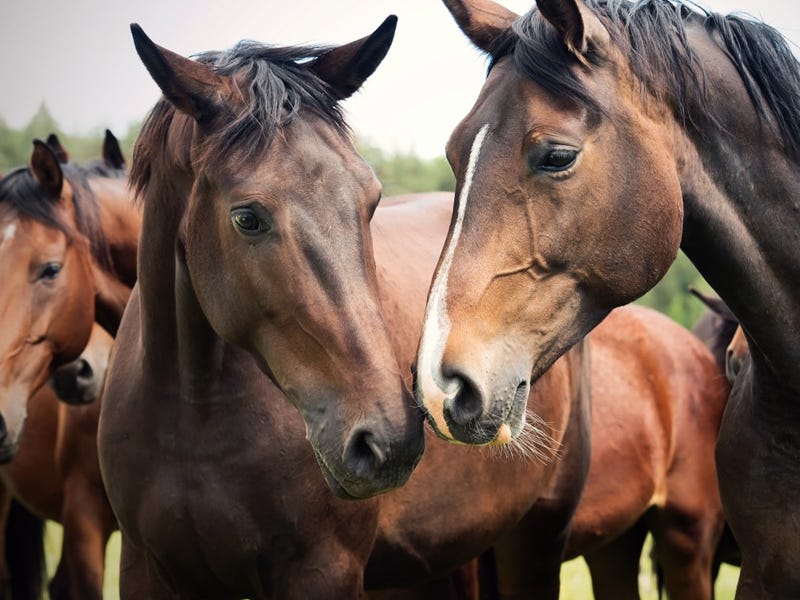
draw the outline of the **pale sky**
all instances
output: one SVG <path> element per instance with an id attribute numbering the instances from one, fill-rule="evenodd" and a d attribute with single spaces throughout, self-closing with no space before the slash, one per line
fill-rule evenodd
<path id="1" fill-rule="evenodd" d="M 359 94 L 345 103 L 349 122 L 359 136 L 390 151 L 414 151 L 425 157 L 440 155 L 451 130 L 471 106 L 485 77 L 485 61 L 463 36 L 440 1 L 436 0 L 137 0 L 0 0 L 0 114 L 14 128 L 26 124 L 43 99 L 64 131 L 75 134 L 110 128 L 122 136 L 130 123 L 141 120 L 160 94 L 136 55 L 129 32 L 130 22 L 138 22 L 156 43 L 185 55 L 212 49 L 226 49 L 244 37 L 274 44 L 322 43 L 343 44 L 371 33 L 389 13 L 399 15 L 398 33 L 386 59 Z M 800 44 L 800 0 L 706 0 L 701 4 L 719 12 L 746 11 L 779 28 L 794 44 Z M 530 0 L 507 0 L 504 6 L 522 13 L 531 5 Z"/>

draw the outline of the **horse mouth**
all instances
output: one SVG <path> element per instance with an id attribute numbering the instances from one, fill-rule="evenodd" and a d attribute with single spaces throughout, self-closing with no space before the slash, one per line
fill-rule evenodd
<path id="1" fill-rule="evenodd" d="M 327 485 L 336 496 L 342 499 L 349 500 L 357 500 L 362 499 L 362 496 L 358 496 L 351 493 L 348 490 L 338 479 L 334 474 L 332 469 L 327 464 L 323 456 L 316 448 L 312 446 L 315 457 L 322 473 L 324 479 Z"/>
<path id="2" fill-rule="evenodd" d="M 12 461 L 16 454 L 18 449 L 18 443 L 13 444 L 9 444 L 0 446 L 0 465 L 5 465 Z"/>

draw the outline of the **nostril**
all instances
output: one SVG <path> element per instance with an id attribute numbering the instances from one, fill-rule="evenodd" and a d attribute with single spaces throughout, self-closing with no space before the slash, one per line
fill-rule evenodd
<path id="1" fill-rule="evenodd" d="M 484 403 L 483 396 L 470 379 L 457 374 L 451 374 L 448 378 L 451 382 L 450 387 L 455 390 L 454 395 L 445 402 L 444 409 L 445 418 L 462 427 L 466 427 L 480 419 L 484 409 Z"/>
<path id="2" fill-rule="evenodd" d="M 7 429 L 6 424 L 4 419 L 0 416 L 0 442 L 4 441 L 6 439 L 7 435 Z"/>
<path id="3" fill-rule="evenodd" d="M 378 471 L 387 459 L 387 454 L 374 433 L 366 429 L 359 429 L 352 434 L 345 450 L 344 461 L 351 472 L 361 479 Z"/>
<path id="4" fill-rule="evenodd" d="M 84 359 L 79 359 L 78 364 L 77 377 L 83 379 L 89 379 L 93 377 L 93 370 L 90 364 Z"/>

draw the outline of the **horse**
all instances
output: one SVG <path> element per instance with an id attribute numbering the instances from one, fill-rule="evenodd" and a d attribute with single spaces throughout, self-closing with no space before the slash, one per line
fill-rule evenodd
<path id="1" fill-rule="evenodd" d="M 737 378 L 725 412 L 716 449 L 720 487 L 727 518 L 743 552 L 738 596 L 800 596 L 800 483 L 793 467 L 800 454 L 798 345 L 795 334 L 800 326 L 796 239 L 800 218 L 794 202 L 800 191 L 800 67 L 784 40 L 773 28 L 741 16 L 723 16 L 697 9 L 690 3 L 650 0 L 641 3 L 543 0 L 521 17 L 490 0 L 445 0 L 466 37 L 492 58 L 488 78 L 471 112 L 456 126 L 446 151 L 457 176 L 458 206 L 431 292 L 419 355 L 416 397 L 444 437 L 467 442 L 482 440 L 470 432 L 478 425 L 505 438 L 520 429 L 516 411 L 507 411 L 509 392 L 540 376 L 555 359 L 596 325 L 613 308 L 641 296 L 661 278 L 681 247 L 740 320 L 750 346 L 750 358 Z"/>
<path id="2" fill-rule="evenodd" d="M 136 145 L 130 176 L 144 203 L 138 281 L 121 323 L 109 364 L 98 433 L 101 473 L 122 534 L 121 597 L 360 597 L 366 588 L 398 585 L 447 571 L 492 545 L 555 548 L 542 567 L 557 574 L 563 540 L 588 467 L 588 391 L 585 386 L 586 355 L 578 345 L 528 395 L 538 418 L 529 426 L 528 447 L 516 451 L 540 460 L 483 457 L 483 450 L 436 444 L 407 482 L 423 444 L 423 421 L 407 387 L 428 285 L 450 216 L 450 198 L 420 202 L 423 211 L 398 201 L 377 208 L 380 186 L 347 139 L 337 102 L 355 91 L 385 55 L 396 24 L 392 17 L 367 38 L 327 49 L 261 47 L 250 43 L 191 61 L 153 44 L 137 26 L 131 27 L 139 55 L 165 95 L 148 117 Z M 466 475 L 482 482 L 479 495 L 450 493 Z M 435 475 L 440 493 L 419 512 L 420 496 Z M 538 571 L 532 563 L 520 579 Z M 539 517 L 525 519 L 536 504 Z"/>
<path id="3" fill-rule="evenodd" d="M 93 399 L 96 390 L 84 388 L 91 378 L 86 357 L 70 363 L 84 348 L 97 319 L 107 330 L 116 331 L 135 276 L 135 252 L 141 214 L 131 201 L 125 181 L 92 174 L 85 167 L 73 164 L 55 135 L 45 144 L 35 140 L 30 167 L 17 169 L 0 181 L 0 209 L 3 239 L 0 260 L 4 284 L 0 294 L 4 351 L 1 363 L 3 418 L 11 413 L 14 426 L 5 437 L 5 459 L 16 459 L 3 468 L 4 498 L 13 495 L 39 516 L 57 517 L 64 525 L 64 551 L 56 576 L 50 586 L 52 597 L 90 598 L 102 596 L 103 554 L 113 519 L 100 482 L 94 435 L 99 407 L 62 411 L 56 406 L 53 390 L 44 385 L 52 376 L 62 394 L 70 394 L 74 401 Z M 14 559 L 21 559 L 14 540 L 7 540 L 13 590 L 27 577 L 14 569 Z M 32 580 L 29 590 L 14 595 L 38 597 L 40 587 Z M 9 538 L 13 535 L 16 517 L 23 514 L 15 507 L 9 517 Z M 25 517 L 30 527 L 37 527 L 30 517 Z M 21 434 L 23 420 L 27 433 Z M 65 387 L 73 379 L 72 390 Z"/>
<path id="4" fill-rule="evenodd" d="M 104 329 L 95 324 L 88 345 L 79 359 L 85 366 L 81 377 L 66 387 L 66 381 L 80 373 L 75 369 L 59 374 L 63 396 L 59 396 L 52 386 L 46 384 L 30 398 L 25 432 L 14 460 L 0 467 L 0 504 L 7 515 L 12 498 L 39 519 L 50 519 L 64 525 L 61 559 L 48 589 L 52 599 L 102 599 L 105 547 L 109 537 L 116 528 L 116 521 L 105 498 L 98 466 L 95 434 L 100 408 L 99 403 L 90 403 L 98 394 L 112 340 Z M 44 564 L 40 530 L 32 554 L 19 555 L 34 539 L 20 539 L 24 535 L 33 535 L 36 531 L 22 530 L 16 536 L 14 520 L 22 516 L 12 511 L 6 529 L 6 552 L 0 556 L 0 566 L 14 598 L 39 598 L 41 594 L 41 573 L 38 566 Z M 68 406 L 64 401 L 85 404 L 87 406 Z"/>
<path id="5" fill-rule="evenodd" d="M 87 343 L 95 319 L 111 331 L 115 330 L 127 299 L 130 283 L 135 280 L 135 261 L 126 254 L 131 249 L 125 228 L 131 221 L 120 216 L 131 210 L 124 207 L 128 194 L 124 182 L 88 176 L 72 164 L 61 164 L 51 147 L 35 139 L 29 167 L 16 169 L 0 179 L 0 271 L 4 284 L 0 294 L 0 421 L 0 462 L 8 462 L 13 458 L 22 433 L 28 398 L 46 383 L 54 368 L 76 359 Z M 109 236 L 105 236 L 101 228 L 108 223 Z"/>

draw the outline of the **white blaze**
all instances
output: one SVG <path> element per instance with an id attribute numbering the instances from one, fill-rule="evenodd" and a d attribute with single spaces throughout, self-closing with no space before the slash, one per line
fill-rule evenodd
<path id="1" fill-rule="evenodd" d="M 443 389 L 441 365 L 445 346 L 451 327 L 447 311 L 446 294 L 450 269 L 454 253 L 460 237 L 473 178 L 482 146 L 489 127 L 488 122 L 478 132 L 473 142 L 463 185 L 460 192 L 456 219 L 452 234 L 434 281 L 428 300 L 419 351 L 417 370 L 417 395 L 420 402 L 433 419 L 441 434 L 453 438 L 443 416 L 443 407 L 445 400 L 458 390 L 452 389 Z"/>
<path id="2" fill-rule="evenodd" d="M 0 236 L 0 249 L 1 249 L 13 240 L 16 232 L 16 223 L 12 223 L 7 225 Z"/>

